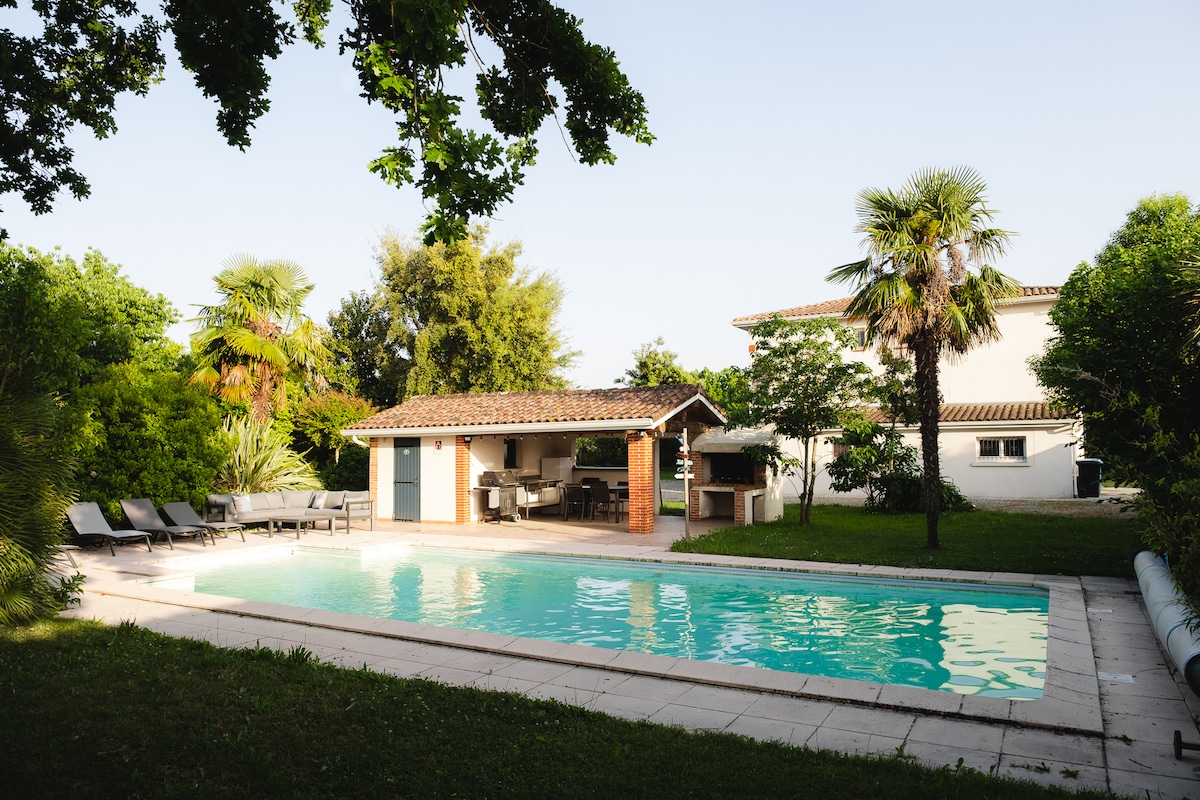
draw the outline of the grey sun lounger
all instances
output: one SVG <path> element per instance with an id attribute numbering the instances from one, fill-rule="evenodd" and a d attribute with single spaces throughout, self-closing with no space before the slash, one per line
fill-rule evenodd
<path id="1" fill-rule="evenodd" d="M 143 542 L 147 545 L 148 551 L 152 550 L 149 533 L 143 531 L 121 530 L 113 530 L 103 515 L 96 502 L 77 502 L 68 508 L 67 515 L 76 538 L 82 541 L 98 539 L 109 545 L 111 554 L 115 556 L 114 543 L 121 544 Z"/>
<path id="2" fill-rule="evenodd" d="M 172 524 L 204 528 L 210 531 L 210 535 L 214 533 L 220 533 L 224 536 L 228 537 L 229 532 L 237 532 L 241 535 L 242 541 L 246 541 L 245 537 L 244 526 L 236 522 L 204 522 L 192 506 L 185 502 L 171 502 L 163 505 L 162 510 Z"/>
<path id="3" fill-rule="evenodd" d="M 169 525 L 163 522 L 155 509 L 154 504 L 147 498 L 127 500 L 123 499 L 119 501 L 127 519 L 134 529 L 151 533 L 160 533 L 166 536 L 170 548 L 173 549 L 173 536 L 199 536 L 202 545 L 205 545 L 204 538 L 206 534 L 212 536 L 211 532 L 201 527 L 184 525 Z"/>

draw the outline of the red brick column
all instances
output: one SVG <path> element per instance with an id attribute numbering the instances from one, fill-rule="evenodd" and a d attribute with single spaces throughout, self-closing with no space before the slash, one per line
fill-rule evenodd
<path id="1" fill-rule="evenodd" d="M 371 436 L 369 450 L 369 489 L 370 497 L 374 500 L 373 507 L 377 518 L 380 505 L 378 472 L 379 446 L 379 438 Z"/>
<path id="2" fill-rule="evenodd" d="M 746 523 L 746 494 L 744 491 L 734 490 L 734 520 L 733 524 L 736 526 L 744 526 Z"/>
<path id="3" fill-rule="evenodd" d="M 632 431 L 627 434 L 629 489 L 629 532 L 634 533 L 653 533 L 656 510 L 654 500 L 654 438 L 644 432 Z"/>
<path id="4" fill-rule="evenodd" d="M 700 518 L 700 493 L 698 488 L 693 485 L 689 491 L 689 505 L 688 512 L 690 521 L 698 521 Z"/>
<path id="5" fill-rule="evenodd" d="M 455 438 L 455 524 L 465 524 L 470 522 L 471 503 L 470 480 L 470 446 L 465 437 L 460 435 Z"/>

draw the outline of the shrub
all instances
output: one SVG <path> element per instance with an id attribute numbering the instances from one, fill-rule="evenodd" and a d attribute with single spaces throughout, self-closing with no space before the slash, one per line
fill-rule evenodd
<path id="1" fill-rule="evenodd" d="M 875 485 L 876 490 L 873 499 L 869 498 L 865 505 L 868 510 L 884 513 L 915 513 L 924 511 L 923 486 L 924 476 L 920 473 L 896 471 L 877 477 Z M 951 481 L 942 480 L 941 508 L 943 512 L 960 512 L 973 510 L 974 506 Z"/>
<path id="2" fill-rule="evenodd" d="M 270 423 L 258 424 L 248 418 L 228 418 L 223 426 L 233 443 L 232 451 L 217 476 L 216 486 L 218 490 L 241 494 L 292 489 L 320 489 L 321 485 L 313 468 L 301 455 L 290 449 L 287 437 L 271 428 Z"/>

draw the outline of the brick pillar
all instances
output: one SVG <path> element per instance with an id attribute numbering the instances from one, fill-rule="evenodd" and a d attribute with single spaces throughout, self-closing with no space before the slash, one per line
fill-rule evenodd
<path id="1" fill-rule="evenodd" d="M 462 435 L 455 437 L 455 524 L 465 524 L 470 522 L 471 508 L 470 473 L 470 445 Z"/>
<path id="2" fill-rule="evenodd" d="M 734 519 L 733 524 L 736 526 L 742 526 L 746 525 L 746 495 L 744 491 L 734 490 Z"/>
<path id="3" fill-rule="evenodd" d="M 378 471 L 379 447 L 379 438 L 371 436 L 369 450 L 369 490 L 370 496 L 373 500 L 373 506 L 377 519 L 380 506 Z"/>
<path id="4" fill-rule="evenodd" d="M 634 533 L 653 533 L 656 510 L 654 499 L 654 438 L 643 431 L 632 431 L 627 434 L 629 488 L 629 532 Z"/>
<path id="5" fill-rule="evenodd" d="M 697 521 L 700 519 L 700 494 L 699 489 L 692 486 L 689 491 L 689 507 L 688 512 L 690 520 Z"/>

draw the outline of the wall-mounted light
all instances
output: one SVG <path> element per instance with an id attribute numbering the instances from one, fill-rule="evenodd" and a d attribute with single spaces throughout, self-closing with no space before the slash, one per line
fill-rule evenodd
<path id="1" fill-rule="evenodd" d="M 465 443 L 469 444 L 472 440 L 472 436 L 468 435 L 463 437 Z"/>

